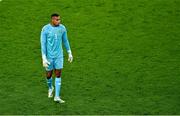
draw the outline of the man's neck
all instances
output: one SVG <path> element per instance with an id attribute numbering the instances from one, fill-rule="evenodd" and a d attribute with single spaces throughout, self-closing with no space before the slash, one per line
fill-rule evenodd
<path id="1" fill-rule="evenodd" d="M 56 27 L 60 25 L 54 25 L 53 23 L 49 23 L 52 25 L 50 26 Z"/>

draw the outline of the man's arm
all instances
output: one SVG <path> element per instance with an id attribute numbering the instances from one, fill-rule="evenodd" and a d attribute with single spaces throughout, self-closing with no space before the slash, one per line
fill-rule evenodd
<path id="1" fill-rule="evenodd" d="M 71 51 L 68 39 L 66 27 L 65 29 L 62 37 L 63 45 L 64 45 L 67 52 L 70 51 Z"/>
<path id="2" fill-rule="evenodd" d="M 46 56 L 46 35 L 44 27 L 41 32 L 40 43 L 41 41 L 41 50 L 43 62 L 43 66 L 46 67 L 48 67 L 49 63 L 50 64 L 47 59 Z"/>
<path id="3" fill-rule="evenodd" d="M 42 58 L 46 56 L 46 35 L 44 27 L 41 32 L 40 43 L 41 41 L 41 48 Z"/>
<path id="4" fill-rule="evenodd" d="M 63 45 L 64 45 L 69 57 L 68 60 L 70 63 L 72 62 L 73 58 L 70 46 L 68 39 L 67 32 L 66 28 L 64 26 L 64 30 L 65 29 L 62 37 Z"/>

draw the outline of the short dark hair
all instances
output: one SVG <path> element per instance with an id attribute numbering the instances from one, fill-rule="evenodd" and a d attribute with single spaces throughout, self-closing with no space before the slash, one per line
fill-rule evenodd
<path id="1" fill-rule="evenodd" d="M 57 13 L 53 13 L 52 15 L 51 13 L 51 18 L 55 16 L 56 17 L 61 16 Z"/>

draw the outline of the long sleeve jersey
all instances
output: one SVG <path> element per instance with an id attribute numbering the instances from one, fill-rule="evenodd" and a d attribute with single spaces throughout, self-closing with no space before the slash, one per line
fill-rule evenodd
<path id="1" fill-rule="evenodd" d="M 64 25 L 60 24 L 59 26 L 53 26 L 50 24 L 45 25 L 43 28 L 42 28 L 40 40 L 41 42 L 41 52 L 43 57 L 43 55 L 46 56 L 48 58 L 56 58 L 63 57 L 63 52 L 62 43 L 68 52 L 70 49 L 71 51 L 70 47 L 67 34 L 67 31 Z"/>

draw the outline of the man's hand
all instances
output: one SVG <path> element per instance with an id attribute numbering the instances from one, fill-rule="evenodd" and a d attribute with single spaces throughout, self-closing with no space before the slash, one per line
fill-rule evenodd
<path id="1" fill-rule="evenodd" d="M 50 66 L 50 63 L 47 59 L 45 55 L 44 54 L 42 58 L 43 62 L 43 67 L 47 68 L 48 66 L 49 64 Z"/>
<path id="2" fill-rule="evenodd" d="M 71 50 L 69 50 L 68 53 L 68 61 L 71 63 L 73 60 L 73 58 Z"/>

